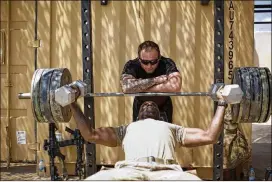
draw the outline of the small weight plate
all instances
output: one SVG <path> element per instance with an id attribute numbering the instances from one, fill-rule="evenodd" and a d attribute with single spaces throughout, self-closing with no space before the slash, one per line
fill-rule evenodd
<path id="1" fill-rule="evenodd" d="M 42 115 L 40 107 L 40 84 L 42 75 L 44 71 L 44 69 L 37 69 L 34 74 L 33 78 L 32 79 L 32 88 L 31 92 L 32 108 L 33 113 L 34 117 L 35 118 L 37 122 L 45 122 L 45 121 Z"/>
<path id="2" fill-rule="evenodd" d="M 232 120 L 233 118 L 232 122 L 235 123 L 239 123 L 240 119 L 241 119 L 241 115 L 239 115 L 240 111 L 240 106 L 243 100 L 244 96 L 243 97 L 240 103 L 239 104 L 235 104 L 231 105 L 232 115 Z M 232 84 L 238 84 L 241 88 L 241 81 L 240 70 L 237 66 L 237 68 L 234 68 L 232 82 Z"/>
<path id="3" fill-rule="evenodd" d="M 266 121 L 266 117 L 268 112 L 269 112 L 269 87 L 268 80 L 266 72 L 267 71 L 263 68 L 259 68 L 260 75 L 261 79 L 262 87 L 262 108 L 261 115 L 259 119 L 259 123 L 262 123 Z"/>
<path id="4" fill-rule="evenodd" d="M 262 87 L 259 73 L 258 68 L 254 67 L 249 67 L 251 68 L 248 68 L 250 79 L 252 91 L 252 97 L 250 111 L 249 120 L 252 124 L 254 121 L 254 123 L 258 122 L 261 113 L 262 97 Z"/>
<path id="5" fill-rule="evenodd" d="M 265 122 L 268 121 L 268 120 L 270 117 L 272 113 L 272 77 L 271 73 L 269 69 L 265 67 L 264 69 L 266 70 L 268 80 L 269 90 L 269 96 L 268 101 L 269 107 L 266 119 L 265 118 Z"/>
<path id="6" fill-rule="evenodd" d="M 69 122 L 71 118 L 72 114 L 71 111 L 70 106 L 67 106 L 63 107 L 58 104 L 55 102 L 54 93 L 55 90 L 63 86 L 64 85 L 69 84 L 72 82 L 72 78 L 70 73 L 68 69 L 64 68 L 60 68 L 62 69 L 58 69 L 54 70 L 54 72 L 51 78 L 50 95 L 50 101 L 51 111 L 55 122 Z"/>
<path id="7" fill-rule="evenodd" d="M 45 70 L 42 75 L 40 87 L 40 96 L 41 94 L 40 101 L 40 106 L 41 112 L 44 118 L 45 122 L 50 123 L 55 123 L 54 119 L 51 112 L 50 101 L 50 88 L 51 78 L 53 74 L 54 70 L 55 69 L 45 69 Z"/>

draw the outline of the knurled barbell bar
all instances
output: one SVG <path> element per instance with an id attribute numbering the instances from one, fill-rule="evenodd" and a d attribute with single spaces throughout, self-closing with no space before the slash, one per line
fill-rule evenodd
<path id="1" fill-rule="evenodd" d="M 215 94 L 220 84 L 213 84 L 209 92 L 186 92 L 164 93 L 127 93 L 129 94 L 121 93 L 86 93 L 87 88 L 85 83 L 79 80 L 72 83 L 72 78 L 68 69 L 64 68 L 53 68 L 51 69 L 39 69 L 35 71 L 32 80 L 31 93 L 19 93 L 18 97 L 21 99 L 32 99 L 32 109 L 34 117 L 38 122 L 44 122 L 48 123 L 53 122 L 69 122 L 72 116 L 70 108 L 68 105 L 75 101 L 75 94 L 76 90 L 71 88 L 71 85 L 76 85 L 79 89 L 81 93 L 81 96 L 92 97 L 108 97 L 131 96 L 210 96 L 213 100 L 217 99 Z M 234 69 L 232 83 L 237 85 L 224 85 L 223 96 L 231 103 L 233 119 L 233 122 L 240 123 L 251 123 L 255 122 L 260 123 L 266 122 L 269 118 L 271 114 L 271 100 L 272 92 L 271 87 L 272 81 L 271 74 L 268 68 L 252 67 L 242 67 Z"/>

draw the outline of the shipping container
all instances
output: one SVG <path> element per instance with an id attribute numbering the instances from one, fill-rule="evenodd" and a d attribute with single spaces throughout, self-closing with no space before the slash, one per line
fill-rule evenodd
<path id="1" fill-rule="evenodd" d="M 18 93 L 31 91 L 31 81 L 35 68 L 35 61 L 38 68 L 68 68 L 72 75 L 73 80 L 82 79 L 83 74 L 81 52 L 81 6 L 80 1 L 37 1 L 37 38 L 40 42 L 35 41 L 35 1 L 11 1 L 9 10 L 7 1 L 1 1 L 1 161 L 6 161 L 8 154 L 7 138 L 8 133 L 5 127 L 9 127 L 11 161 L 21 161 L 36 162 L 35 153 L 37 147 L 37 160 L 44 159 L 49 166 L 48 153 L 42 149 L 44 139 L 48 139 L 48 124 L 34 122 L 31 106 L 31 100 L 18 100 Z M 182 76 L 182 91 L 187 92 L 208 91 L 214 79 L 214 2 L 212 1 L 206 6 L 201 5 L 200 1 L 109 1 L 107 5 L 102 6 L 99 1 L 92 1 L 91 5 L 93 58 L 94 92 L 121 92 L 119 79 L 124 65 L 128 60 L 136 58 L 138 45 L 145 40 L 153 40 L 160 46 L 161 54 L 174 60 Z M 254 1 L 225 1 L 225 28 L 224 32 L 225 40 L 225 55 L 224 59 L 225 83 L 231 83 L 232 68 L 242 66 L 254 66 Z M 173 123 L 188 127 L 198 127 L 204 129 L 208 127 L 213 116 L 213 101 L 208 97 L 172 97 L 174 110 Z M 94 98 L 95 112 L 95 127 L 110 126 L 116 126 L 130 123 L 132 119 L 132 109 L 133 97 Z M 213 155 L 213 145 L 193 148 L 180 148 L 176 151 L 178 160 L 184 167 L 196 167 L 200 176 L 208 179 L 212 179 Z M 112 165 L 116 162 L 125 158 L 121 147 L 112 148 L 96 145 L 96 165 Z M 61 152 L 65 155 L 70 174 L 74 174 L 74 168 L 76 160 L 76 148 L 73 146 L 62 148 Z M 64 130 L 66 126 L 75 129 L 76 125 L 73 117 L 69 123 L 58 123 L 59 131 L 64 139 L 71 138 L 70 134 Z M 251 124 L 239 124 L 240 128 L 251 145 Z M 229 59 L 230 46 L 233 47 L 233 59 Z M 77 100 L 83 109 L 83 98 Z M 233 39 L 233 45 L 229 45 L 231 35 Z M 37 49 L 37 59 L 35 60 L 35 49 Z M 10 17 L 7 15 L 10 10 Z M 8 25 L 10 30 L 8 35 Z"/>

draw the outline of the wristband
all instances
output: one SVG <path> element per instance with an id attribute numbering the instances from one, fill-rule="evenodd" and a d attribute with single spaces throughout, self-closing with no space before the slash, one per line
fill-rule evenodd
<path id="1" fill-rule="evenodd" d="M 222 106 L 227 107 L 227 105 L 226 101 L 219 100 L 218 102 L 218 106 Z"/>

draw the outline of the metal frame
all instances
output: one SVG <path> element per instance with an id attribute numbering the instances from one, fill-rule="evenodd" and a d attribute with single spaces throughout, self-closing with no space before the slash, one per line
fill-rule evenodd
<path id="1" fill-rule="evenodd" d="M 272 8 L 272 5 L 264 4 L 260 4 L 262 5 L 254 5 L 254 9 L 260 9 L 258 8 L 263 9 L 268 8 Z"/>
<path id="2" fill-rule="evenodd" d="M 34 30 L 35 28 L 35 32 L 34 39 L 35 41 L 38 40 L 38 0 L 35 0 L 35 26 Z M 34 49 L 34 72 L 37 69 L 38 49 L 36 46 Z M 34 130 L 35 144 L 35 148 L 37 144 L 37 122 L 34 117 Z M 35 150 L 35 161 L 37 162 L 38 159 L 37 154 L 37 150 Z"/>
<path id="3" fill-rule="evenodd" d="M 81 3 L 82 32 L 82 49 L 83 71 L 83 78 L 84 82 L 88 84 L 88 93 L 93 93 L 93 77 L 92 72 L 93 64 L 92 53 L 92 49 L 91 18 L 91 5 L 90 0 L 82 0 Z M 214 83 L 224 83 L 224 0 L 216 0 L 214 6 L 215 15 L 214 20 Z M 214 144 L 214 152 L 213 157 L 214 161 L 213 170 L 213 180 L 223 180 L 223 132 L 222 132 L 217 143 L 218 144 Z M 86 144 L 86 175 L 88 176 L 93 174 L 97 171 L 96 164 L 96 153 L 94 144 Z M 90 126 L 95 128 L 94 105 L 94 98 L 84 96 L 84 113 L 88 120 Z M 214 104 L 215 108 L 217 107 L 216 101 Z"/>
<path id="4" fill-rule="evenodd" d="M 272 24 L 272 21 L 268 22 L 254 22 L 254 24 Z"/>
<path id="5" fill-rule="evenodd" d="M 81 9 L 82 31 L 82 50 L 83 72 L 83 81 L 88 84 L 87 85 L 87 92 L 89 93 L 93 93 L 93 68 L 92 44 L 92 31 L 91 5 L 91 1 L 89 0 L 82 0 L 81 3 Z M 97 172 L 96 159 L 96 148 L 95 144 L 88 143 L 87 145 L 86 143 L 86 166 L 85 175 L 89 176 Z M 94 98 L 92 97 L 84 97 L 84 114 L 88 120 L 88 125 L 89 125 L 93 128 L 95 128 L 94 105 Z"/>
<path id="6" fill-rule="evenodd" d="M 272 13 L 272 9 L 270 10 L 254 10 L 254 13 Z"/>
<path id="7" fill-rule="evenodd" d="M 261 4 L 259 5 L 254 5 L 254 13 L 270 13 L 271 15 L 272 11 L 272 4 L 268 5 L 269 4 Z M 272 21 L 262 21 L 264 22 L 257 21 L 259 22 L 254 22 L 254 24 L 272 24 Z"/>
<path id="8" fill-rule="evenodd" d="M 82 32 L 82 49 L 83 71 L 83 78 L 84 82 L 88 84 L 88 93 L 93 93 L 93 78 L 92 71 L 93 65 L 92 52 L 91 15 L 91 5 L 90 0 L 82 0 L 81 3 Z M 214 83 L 224 83 L 224 0 L 215 0 L 214 3 L 214 10 L 215 14 L 214 19 Z M 223 180 L 223 139 L 225 133 L 221 132 L 218 142 L 214 144 L 213 157 L 213 180 Z M 96 161 L 95 144 L 86 144 L 86 175 L 88 176 L 93 174 L 97 171 L 96 166 Z M 91 127 L 95 128 L 94 106 L 94 98 L 84 96 L 84 114 L 88 119 L 88 123 Z M 215 108 L 217 107 L 216 101 L 214 104 Z M 106 1 L 100 1 L 103 2 L 108 2 Z"/>
<path id="9" fill-rule="evenodd" d="M 214 14 L 215 12 L 214 19 L 214 83 L 224 83 L 224 0 L 215 0 L 214 3 Z M 223 180 L 223 142 L 224 132 L 222 131 L 220 135 L 217 143 L 213 145 L 213 180 Z M 215 101 L 214 106 L 214 113 L 217 107 L 217 103 Z"/>

